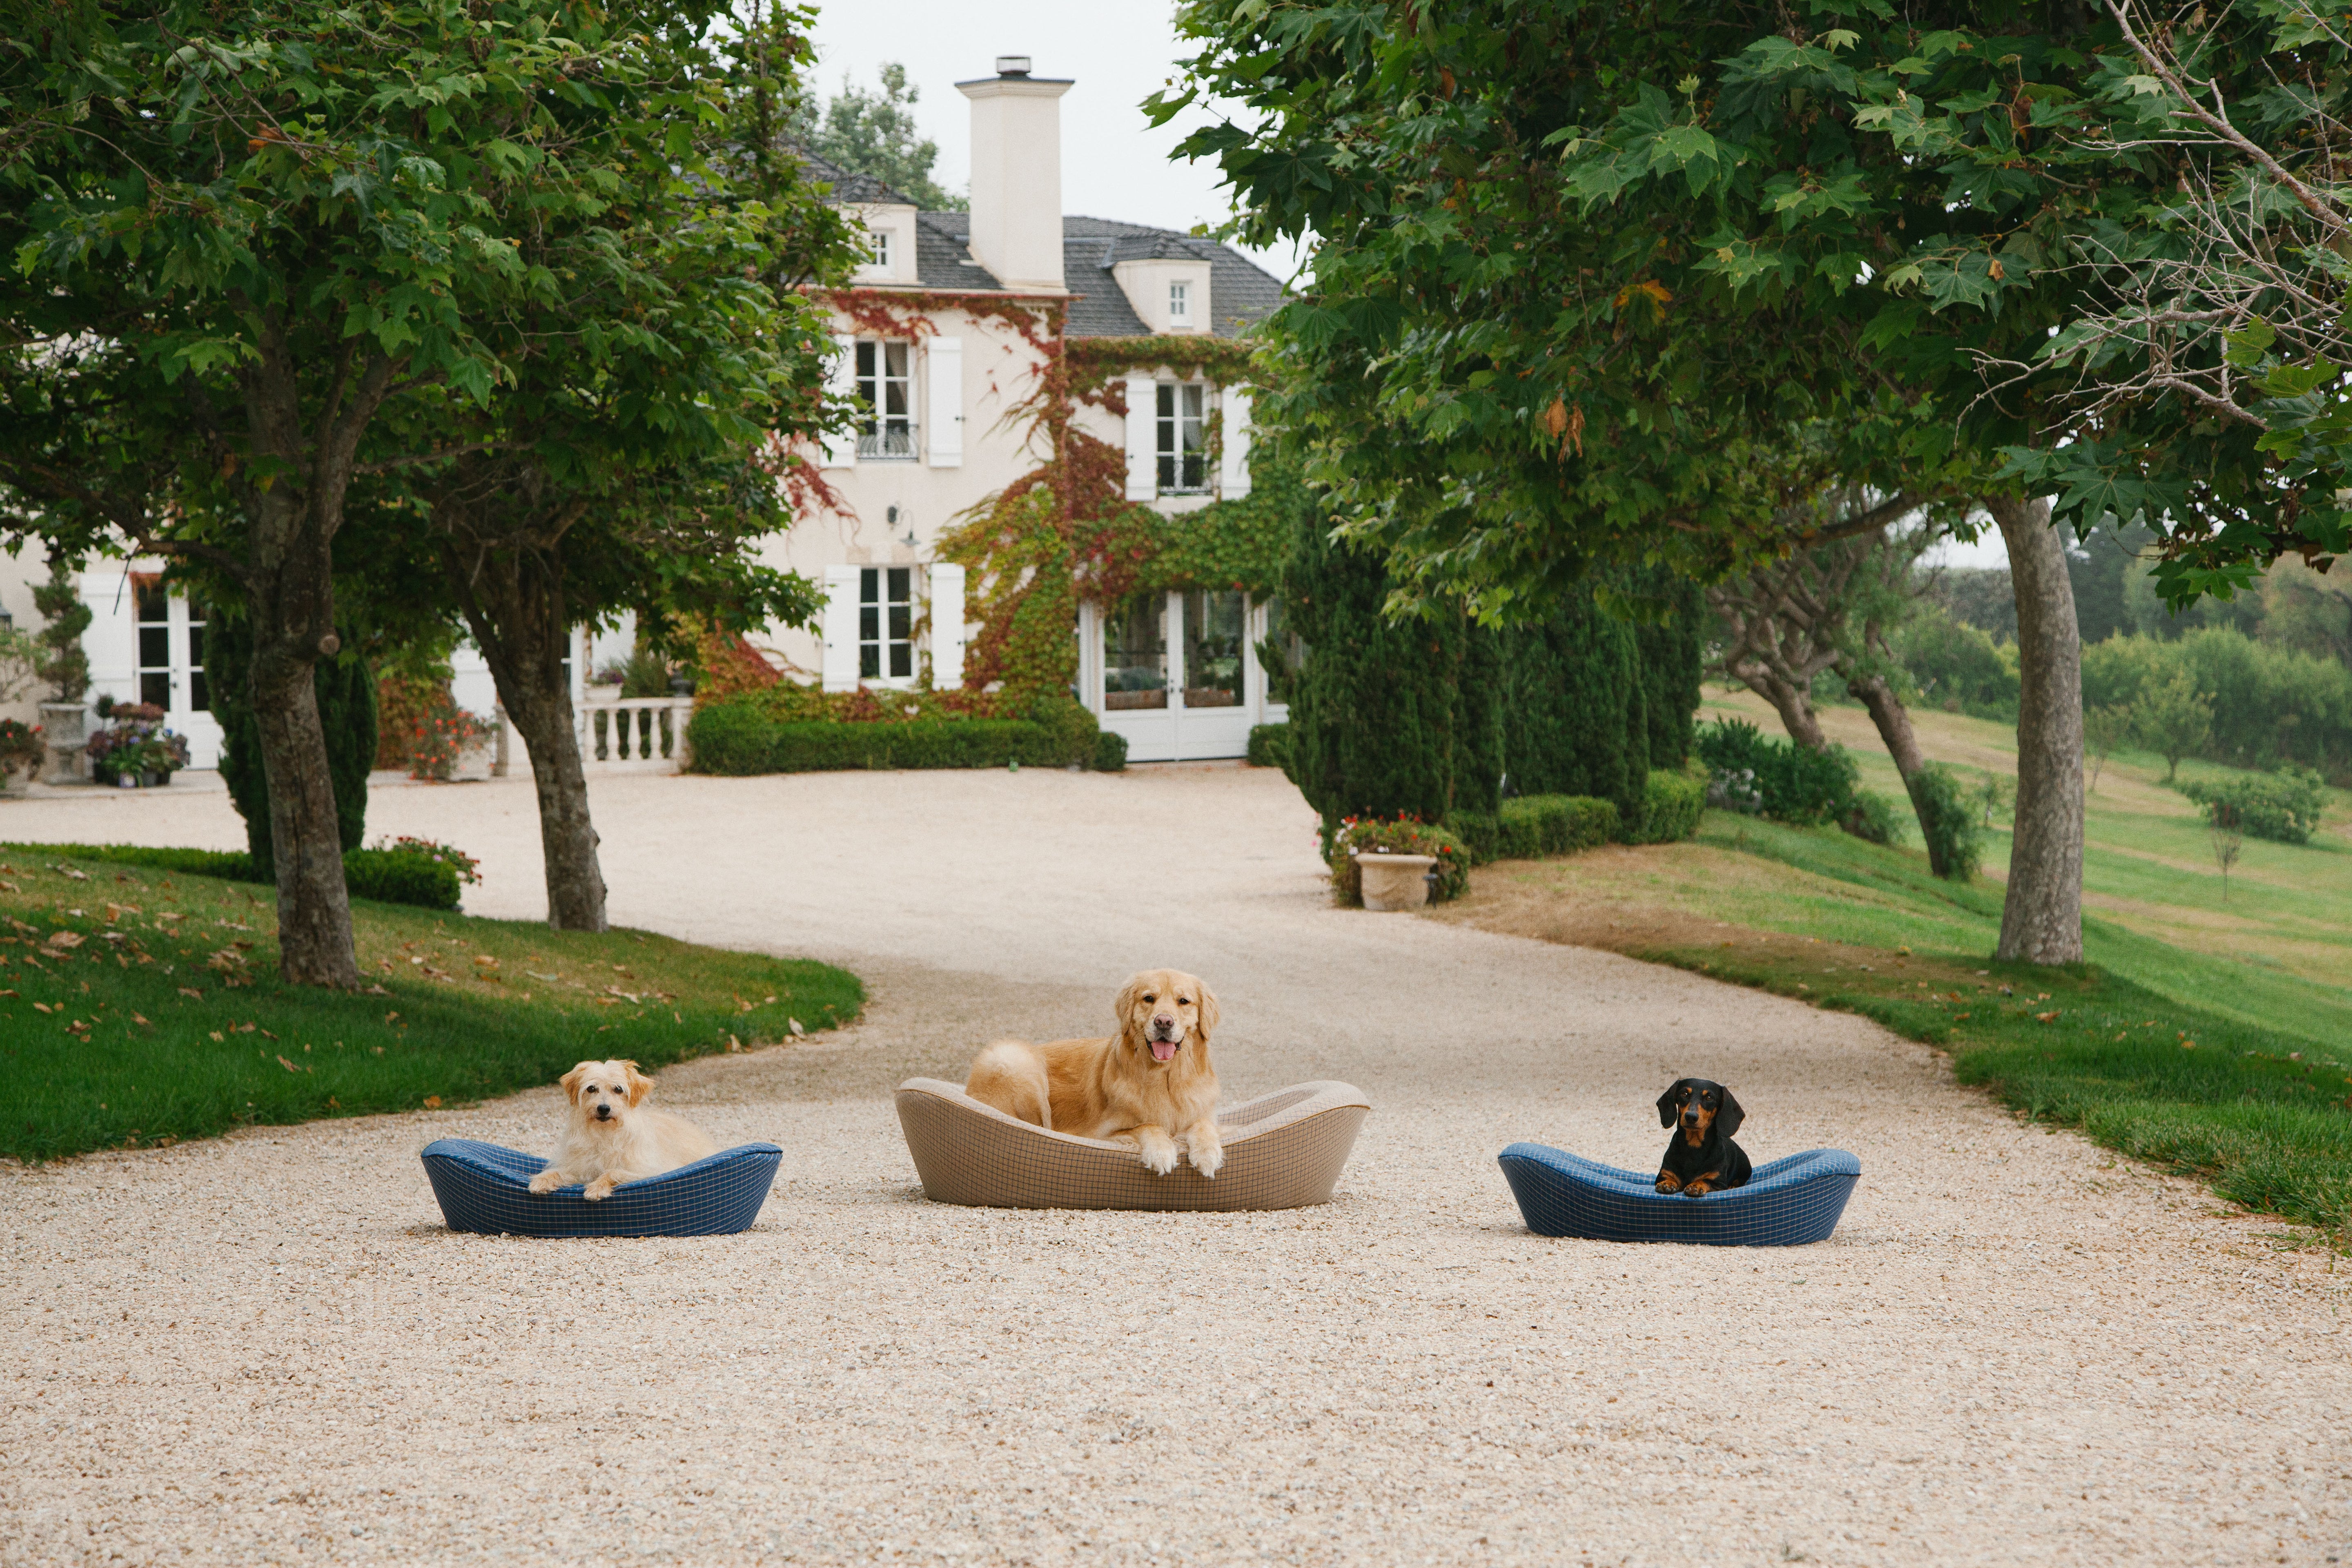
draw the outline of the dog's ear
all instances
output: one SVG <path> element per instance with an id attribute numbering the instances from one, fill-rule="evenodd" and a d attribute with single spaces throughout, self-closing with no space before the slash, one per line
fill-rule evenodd
<path id="1" fill-rule="evenodd" d="M 1193 994 L 1197 1006 L 1197 1032 L 1204 1041 L 1220 1022 L 1221 1015 L 1218 1001 L 1211 988 L 1195 979 Z"/>
<path id="2" fill-rule="evenodd" d="M 1662 1127 L 1672 1128 L 1675 1123 L 1678 1109 L 1677 1100 L 1687 1085 L 1694 1081 L 1688 1079 L 1677 1079 L 1660 1096 L 1656 1103 Z"/>
<path id="3" fill-rule="evenodd" d="M 571 1102 L 577 1104 L 580 1085 L 593 1064 L 583 1061 L 561 1078 L 560 1082 Z"/>
<path id="4" fill-rule="evenodd" d="M 628 1103 L 633 1107 L 639 1104 L 654 1086 L 656 1080 L 641 1073 L 635 1060 L 623 1061 L 628 1095 Z"/>
<path id="5" fill-rule="evenodd" d="M 1714 1124 L 1714 1130 L 1727 1139 L 1736 1134 L 1744 1119 L 1744 1112 L 1729 1089 L 1725 1088 L 1721 1094 L 1721 1105 Z"/>

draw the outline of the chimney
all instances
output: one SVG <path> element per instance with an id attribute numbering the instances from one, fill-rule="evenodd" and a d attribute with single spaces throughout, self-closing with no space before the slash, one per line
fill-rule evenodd
<path id="1" fill-rule="evenodd" d="M 999 56 L 994 77 L 955 84 L 971 102 L 970 246 L 974 258 L 1009 289 L 1064 289 L 1058 100 L 1073 84 L 1070 79 L 1034 78 L 1029 56 Z"/>

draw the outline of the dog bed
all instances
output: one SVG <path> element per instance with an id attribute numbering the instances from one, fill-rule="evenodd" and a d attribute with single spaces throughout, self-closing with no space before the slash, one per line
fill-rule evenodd
<path id="1" fill-rule="evenodd" d="M 529 1182 L 548 1163 L 543 1158 L 481 1142 L 443 1138 L 425 1146 L 421 1156 L 446 1223 L 451 1231 L 555 1237 L 697 1237 L 737 1234 L 752 1225 L 769 1192 L 782 1152 L 774 1143 L 758 1142 L 730 1148 L 658 1176 L 618 1186 L 603 1201 L 588 1202 L 579 1183 L 539 1195 L 529 1192 Z"/>
<path id="2" fill-rule="evenodd" d="M 1748 1184 L 1693 1198 L 1654 1191 L 1655 1174 L 1618 1170 L 1548 1146 L 1520 1142 L 1502 1151 L 1499 1161 L 1529 1228 L 1540 1235 L 1621 1242 L 1664 1241 L 1718 1246 L 1795 1246 L 1824 1240 L 1832 1234 L 1861 1173 L 1857 1156 L 1843 1150 L 1818 1149 L 1758 1165 Z"/>
<path id="3" fill-rule="evenodd" d="M 1222 1212 L 1292 1208 L 1328 1202 L 1370 1104 L 1358 1089 L 1345 1083 L 1324 1081 L 1299 1085 L 1223 1109 L 1217 1117 L 1225 1160 L 1216 1177 L 1205 1178 L 1184 1161 L 1164 1177 L 1149 1173 L 1128 1145 L 1048 1131 L 974 1100 L 951 1082 L 917 1078 L 899 1086 L 896 1106 L 927 1198 L 949 1204 L 998 1207 Z"/>

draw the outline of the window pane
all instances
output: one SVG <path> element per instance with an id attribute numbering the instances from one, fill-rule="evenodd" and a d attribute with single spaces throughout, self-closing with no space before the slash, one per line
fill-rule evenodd
<path id="1" fill-rule="evenodd" d="M 879 641 L 880 606 L 869 604 L 860 607 L 860 626 L 859 637 L 862 643 L 872 644 Z"/>
<path id="2" fill-rule="evenodd" d="M 898 679 L 910 677 L 913 673 L 913 651 L 910 642 L 893 642 L 889 647 L 890 678 Z"/>
<path id="3" fill-rule="evenodd" d="M 911 607 L 902 603 L 895 603 L 888 606 L 888 638 L 895 645 L 907 643 L 911 637 Z"/>
<path id="4" fill-rule="evenodd" d="M 859 674 L 862 679 L 878 679 L 880 674 L 880 656 L 879 644 L 867 643 L 861 646 L 859 658 Z"/>
<path id="5" fill-rule="evenodd" d="M 167 626 L 142 626 L 139 630 L 139 662 L 142 668 L 168 668 L 170 662 Z"/>
<path id="6" fill-rule="evenodd" d="M 168 595 L 153 577 L 142 575 L 133 578 L 137 620 L 141 623 L 162 623 L 168 619 Z"/>
<path id="7" fill-rule="evenodd" d="M 876 604 L 877 600 L 880 574 L 878 570 L 868 568 L 861 571 L 860 578 L 861 587 L 861 603 L 868 605 Z"/>
<path id="8" fill-rule="evenodd" d="M 190 707 L 194 711 L 208 712 L 210 708 L 208 680 L 205 672 L 200 669 L 190 672 L 191 696 Z"/>
<path id="9" fill-rule="evenodd" d="M 890 568 L 888 572 L 889 592 L 889 601 L 896 605 L 911 602 L 911 568 Z"/>
<path id="10" fill-rule="evenodd" d="M 1182 595 L 1185 674 L 1184 706 L 1188 709 L 1234 707 L 1242 703 L 1245 622 L 1244 595 L 1238 591 L 1193 591 Z"/>
<path id="11" fill-rule="evenodd" d="M 142 673 L 140 679 L 140 702 L 168 709 L 170 705 L 170 678 L 167 671 Z"/>
<path id="12" fill-rule="evenodd" d="M 191 624 L 187 636 L 187 662 L 191 667 L 201 668 L 205 663 L 205 627 L 201 620 Z"/>
<path id="13" fill-rule="evenodd" d="M 1163 709 L 1168 706 L 1166 647 L 1164 626 L 1167 595 L 1160 592 L 1134 595 L 1108 609 L 1104 618 L 1105 707 L 1108 710 Z"/>
<path id="14" fill-rule="evenodd" d="M 909 374 L 910 343 L 903 342 L 892 342 L 882 345 L 887 374 L 891 378 L 904 380 Z"/>
<path id="15" fill-rule="evenodd" d="M 856 344 L 856 374 L 861 381 L 871 382 L 876 373 L 876 353 L 878 346 L 874 341 L 860 340 Z"/>
<path id="16" fill-rule="evenodd" d="M 1203 417 L 1205 388 L 1198 385 L 1188 385 L 1180 389 L 1182 394 L 1181 437 L 1182 441 L 1182 488 L 1200 489 L 1205 487 L 1205 437 Z"/>

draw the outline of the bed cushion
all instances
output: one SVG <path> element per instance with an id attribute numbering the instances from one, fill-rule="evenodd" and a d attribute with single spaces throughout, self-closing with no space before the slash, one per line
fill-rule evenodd
<path id="1" fill-rule="evenodd" d="M 600 1202 L 587 1202 L 578 1183 L 539 1195 L 528 1191 L 529 1181 L 548 1163 L 541 1157 L 471 1140 L 442 1139 L 425 1146 L 421 1157 L 449 1229 L 461 1232 L 541 1237 L 682 1237 L 730 1235 L 752 1225 L 768 1194 L 782 1153 L 775 1143 L 759 1142 L 732 1147 L 661 1175 L 617 1187 Z"/>
<path id="2" fill-rule="evenodd" d="M 1739 1188 L 1695 1197 L 1655 1193 L 1655 1173 L 1622 1171 L 1547 1146 L 1519 1142 L 1504 1150 L 1498 1159 L 1529 1228 L 1540 1235 L 1621 1242 L 1664 1241 L 1718 1246 L 1793 1246 L 1824 1240 L 1832 1234 L 1861 1173 L 1857 1156 L 1843 1150 L 1817 1149 L 1758 1165 L 1749 1182 Z"/>
<path id="3" fill-rule="evenodd" d="M 1324 1081 L 1298 1085 L 1220 1110 L 1218 1121 L 1225 1161 L 1214 1180 L 1203 1177 L 1186 1162 L 1163 1177 L 1149 1173 L 1127 1145 L 1045 1131 L 971 1099 L 957 1084 L 916 1078 L 901 1085 L 896 1095 L 899 1119 L 927 1197 L 939 1202 L 978 1206 L 1220 1212 L 1291 1208 L 1328 1202 L 1370 1104 L 1358 1089 L 1342 1082 Z"/>

